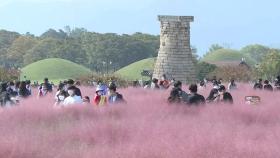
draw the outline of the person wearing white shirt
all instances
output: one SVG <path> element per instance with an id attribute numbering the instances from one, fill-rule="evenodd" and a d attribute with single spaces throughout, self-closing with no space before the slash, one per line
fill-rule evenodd
<path id="1" fill-rule="evenodd" d="M 72 88 L 72 86 L 68 88 L 68 92 L 69 96 L 66 98 L 65 99 L 63 103 L 64 106 L 66 106 L 74 104 L 82 104 L 83 102 L 82 98 L 81 97 L 76 95 L 75 92 L 75 87 L 73 86 Z"/>

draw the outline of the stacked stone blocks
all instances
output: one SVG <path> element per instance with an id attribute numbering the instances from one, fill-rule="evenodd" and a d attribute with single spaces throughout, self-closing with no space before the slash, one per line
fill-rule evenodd
<path id="1" fill-rule="evenodd" d="M 157 59 L 154 70 L 153 78 L 160 78 L 164 73 L 170 78 L 175 78 L 175 80 L 179 80 L 185 83 L 195 82 L 195 70 L 192 58 L 190 43 L 190 22 L 192 22 L 194 18 L 191 16 L 159 16 L 159 20 L 161 23 L 160 47 Z"/>

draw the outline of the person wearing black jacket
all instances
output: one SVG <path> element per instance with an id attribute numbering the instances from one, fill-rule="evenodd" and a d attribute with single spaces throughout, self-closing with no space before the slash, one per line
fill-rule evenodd
<path id="1" fill-rule="evenodd" d="M 233 100 L 232 95 L 228 92 L 226 90 L 225 86 L 221 85 L 219 88 L 219 94 L 217 98 L 217 102 L 220 102 L 228 104 L 233 104 Z"/>
<path id="2" fill-rule="evenodd" d="M 109 86 L 109 90 L 110 94 L 108 98 L 108 102 L 111 104 L 121 103 L 125 103 L 125 101 L 122 94 L 118 93 L 117 90 L 117 86 L 113 83 L 112 82 Z"/>
<path id="3" fill-rule="evenodd" d="M 188 94 L 184 91 L 182 89 L 182 82 L 180 81 L 175 81 L 173 86 L 174 86 L 171 91 L 170 94 L 170 96 L 168 98 L 168 102 L 171 103 L 178 103 L 187 102 Z"/>
<path id="4" fill-rule="evenodd" d="M 274 87 L 275 85 L 275 90 L 280 90 L 280 76 L 277 76 L 276 81 L 275 79 L 275 84 Z"/>
<path id="5" fill-rule="evenodd" d="M 256 90 L 262 90 L 263 88 L 262 79 L 259 79 L 257 83 L 256 82 L 253 88 Z"/>
<path id="6" fill-rule="evenodd" d="M 264 88 L 263 86 L 264 90 L 269 91 L 273 92 L 271 91 L 273 91 L 273 87 L 272 86 L 267 79 L 266 81 L 265 79 L 264 84 Z"/>
<path id="7" fill-rule="evenodd" d="M 197 86 L 196 84 L 192 84 L 189 86 L 190 94 L 188 97 L 187 102 L 188 105 L 204 105 L 205 103 L 205 98 L 201 95 L 197 93 Z"/>

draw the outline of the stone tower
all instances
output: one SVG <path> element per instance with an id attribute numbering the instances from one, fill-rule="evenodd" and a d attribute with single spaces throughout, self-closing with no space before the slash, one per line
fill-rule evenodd
<path id="1" fill-rule="evenodd" d="M 195 81 L 195 71 L 192 56 L 190 44 L 190 22 L 193 22 L 194 18 L 193 16 L 158 16 L 158 18 L 161 23 L 160 47 L 156 63 L 154 69 L 153 78 L 156 78 L 160 79 L 163 74 L 170 78 L 175 78 L 175 80 L 179 80 L 185 83 L 189 83 Z"/>

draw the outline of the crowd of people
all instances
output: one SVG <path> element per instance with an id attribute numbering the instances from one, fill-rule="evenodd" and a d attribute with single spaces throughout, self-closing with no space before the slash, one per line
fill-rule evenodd
<path id="1" fill-rule="evenodd" d="M 277 76 L 277 77 L 274 82 L 274 88 L 272 85 L 269 81 L 270 80 L 265 80 L 263 83 L 263 80 L 261 78 L 255 83 L 253 88 L 256 90 L 261 90 L 272 91 L 276 91 L 280 90 L 280 76 Z"/>
<path id="2" fill-rule="evenodd" d="M 199 94 L 198 93 L 198 88 L 197 84 L 191 84 L 188 89 L 189 91 L 188 93 L 182 90 L 182 84 L 180 81 L 176 81 L 173 86 L 173 88 L 170 93 L 168 100 L 169 103 L 182 103 L 188 105 L 203 105 L 206 103 L 224 103 L 233 104 L 233 100 L 232 95 L 228 92 L 227 92 L 226 88 L 220 81 L 214 80 L 213 81 L 213 87 L 210 92 L 209 96 L 205 99 L 205 97 Z M 232 90 L 237 88 L 236 84 L 232 81 L 229 86 L 231 91 Z M 206 84 L 202 80 L 199 85 L 201 88 L 205 88 Z"/>
<path id="3" fill-rule="evenodd" d="M 63 107 L 75 104 L 86 104 L 91 105 L 101 106 L 120 103 L 124 103 L 126 102 L 121 94 L 117 92 L 117 85 L 112 82 L 108 86 L 100 81 L 98 83 L 96 87 L 96 92 L 91 102 L 90 96 L 82 96 L 82 92 L 78 87 L 80 82 L 75 82 L 74 80 L 70 79 L 66 81 L 60 82 L 57 87 L 57 91 L 54 93 L 55 85 L 49 82 L 48 78 L 45 78 L 42 84 L 35 85 L 31 85 L 31 81 L 11 82 L 1 82 L 0 97 L 1 107 L 8 107 L 19 104 L 20 100 L 28 98 L 31 96 L 37 95 L 39 99 L 49 95 L 54 95 L 54 101 L 55 99 L 54 107 Z M 35 90 L 38 89 L 37 93 L 33 93 L 31 89 Z"/>
<path id="4" fill-rule="evenodd" d="M 1 82 L 0 93 L 0 101 L 2 107 L 16 105 L 23 99 L 27 98 L 32 95 L 37 95 L 39 99 L 50 94 L 55 96 L 55 107 L 63 107 L 75 104 L 84 104 L 100 106 L 110 105 L 118 103 L 126 103 L 126 102 L 122 94 L 117 91 L 117 85 L 114 81 L 107 85 L 101 81 L 98 81 L 95 87 L 95 93 L 91 99 L 88 95 L 83 97 L 81 90 L 78 88 L 80 83 L 70 79 L 66 81 L 60 82 L 55 93 L 54 94 L 55 85 L 49 82 L 48 78 L 45 78 L 42 84 L 31 85 L 30 81 Z M 150 83 L 146 83 L 141 86 L 145 89 L 158 90 L 170 90 L 170 94 L 167 99 L 168 103 L 173 104 L 200 105 L 215 103 L 233 104 L 233 98 L 230 92 L 238 89 L 234 79 L 230 81 L 227 87 L 223 84 L 223 79 L 203 80 L 196 84 L 190 84 L 188 88 L 188 92 L 184 91 L 182 81 L 175 81 L 175 79 L 168 80 L 165 74 L 160 80 L 154 78 Z M 280 90 L 280 75 L 275 79 L 274 86 L 267 80 L 263 81 L 260 79 L 254 84 L 253 89 L 271 91 Z M 205 89 L 208 82 L 212 83 L 212 88 L 209 94 L 206 98 L 197 92 L 201 90 Z M 37 86 L 38 92 L 37 94 L 33 92 L 34 88 L 31 86 Z"/>

